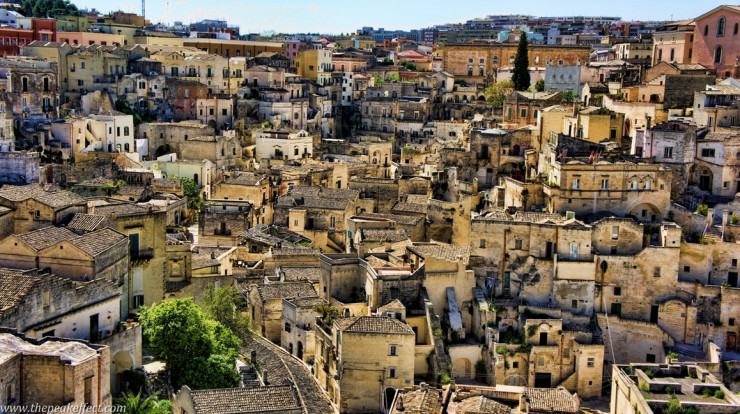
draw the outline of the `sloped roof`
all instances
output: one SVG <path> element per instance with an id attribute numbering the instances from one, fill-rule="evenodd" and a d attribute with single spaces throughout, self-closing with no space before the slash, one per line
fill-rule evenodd
<path id="1" fill-rule="evenodd" d="M 278 412 L 301 409 L 301 405 L 295 387 L 291 385 L 275 385 L 277 386 L 199 390 L 191 391 L 190 393 L 196 413 L 211 414 L 232 414 Z"/>
<path id="2" fill-rule="evenodd" d="M 380 334 L 414 335 L 412 328 L 408 325 L 396 319 L 385 317 L 361 316 L 360 317 L 346 318 L 336 320 L 339 329 L 344 332 Z"/>

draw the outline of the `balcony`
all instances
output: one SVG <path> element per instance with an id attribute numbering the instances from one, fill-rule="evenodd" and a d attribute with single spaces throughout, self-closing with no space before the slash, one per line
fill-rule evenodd
<path id="1" fill-rule="evenodd" d="M 140 248 L 142 249 L 134 250 L 130 251 L 130 261 L 134 262 L 135 261 L 146 261 L 150 260 L 154 258 L 154 248 Z"/>

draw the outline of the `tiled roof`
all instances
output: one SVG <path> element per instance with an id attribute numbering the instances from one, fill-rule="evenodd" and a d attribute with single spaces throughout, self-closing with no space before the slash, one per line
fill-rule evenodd
<path id="1" fill-rule="evenodd" d="M 454 403 L 456 413 L 465 414 L 511 414 L 511 408 L 492 399 L 480 395 L 464 399 L 464 400 L 458 403 Z"/>
<path id="2" fill-rule="evenodd" d="M 321 304 L 326 303 L 326 301 L 316 296 L 312 297 L 303 297 L 289 298 L 285 300 L 291 303 L 298 308 L 312 308 L 317 305 Z"/>
<path id="3" fill-rule="evenodd" d="M 87 233 L 80 236 L 64 227 L 55 227 L 51 226 L 26 233 L 16 235 L 17 238 L 27 244 L 35 250 L 40 251 L 56 244 L 62 241 L 67 241 L 94 257 L 109 249 L 126 238 L 126 236 L 110 228 L 103 228 L 99 230 Z"/>
<path id="4" fill-rule="evenodd" d="M 408 237 L 403 229 L 363 229 L 361 231 L 362 241 L 390 242 L 398 242 L 409 239 Z"/>
<path id="5" fill-rule="evenodd" d="M 413 253 L 424 258 L 431 257 L 452 262 L 461 261 L 464 263 L 468 262 L 470 254 L 469 246 L 456 245 L 437 243 L 419 243 L 407 246 L 407 249 Z"/>
<path id="6" fill-rule="evenodd" d="M 96 215 L 80 213 L 76 213 L 72 219 L 66 227 L 74 231 L 76 230 L 88 232 L 94 231 L 102 222 L 106 220 L 106 217 L 102 215 Z"/>
<path id="7" fill-rule="evenodd" d="M 339 329 L 345 332 L 379 334 L 413 335 L 414 333 L 411 327 L 404 323 L 396 319 L 385 317 L 361 316 L 360 317 L 336 319 Z"/>
<path id="8" fill-rule="evenodd" d="M 50 226 L 26 233 L 15 236 L 35 250 L 42 250 L 63 240 L 72 240 L 78 236 L 67 228 Z"/>
<path id="9" fill-rule="evenodd" d="M 302 281 L 319 282 L 321 275 L 320 266 L 298 266 L 294 267 L 284 266 L 279 269 L 282 271 L 285 281 Z"/>
<path id="10" fill-rule="evenodd" d="M 580 405 L 579 398 L 562 388 L 549 389 L 545 388 L 527 388 L 524 395 L 529 399 L 530 407 L 532 411 L 552 412 L 561 413 L 578 413 Z"/>
<path id="11" fill-rule="evenodd" d="M 37 282 L 41 281 L 41 277 L 26 275 L 18 271 L 9 269 L 4 269 L 0 268 L 0 314 L 9 309 L 13 308 L 25 300 L 25 296 L 30 292 Z"/>
<path id="12" fill-rule="evenodd" d="M 230 176 L 225 178 L 224 182 L 225 184 L 240 185 L 251 186 L 260 184 L 263 179 L 264 181 L 265 176 L 247 172 L 243 172 L 241 173 L 235 173 Z"/>
<path id="13" fill-rule="evenodd" d="M 0 198 L 4 198 L 12 202 L 18 202 L 30 199 L 34 199 L 44 204 L 54 208 L 59 208 L 77 204 L 81 204 L 85 202 L 84 198 L 74 193 L 67 191 L 48 191 L 37 184 L 22 186 L 17 186 L 7 185 L 0 188 Z"/>
<path id="14" fill-rule="evenodd" d="M 199 414 L 229 414 L 279 412 L 301 409 L 301 405 L 295 387 L 291 385 L 278 385 L 274 386 L 243 388 L 237 388 L 202 390 L 191 391 L 191 395 L 195 412 Z"/>
<path id="15" fill-rule="evenodd" d="M 442 391 L 438 389 L 430 387 L 423 386 L 407 391 L 401 390 L 398 395 L 395 407 L 391 414 L 433 414 L 439 412 L 442 405 Z"/>
<path id="16" fill-rule="evenodd" d="M 316 380 L 303 362 L 292 356 L 280 347 L 257 335 L 250 335 L 243 340 L 243 351 L 245 355 L 250 355 L 253 351 L 256 355 L 257 363 L 263 372 L 267 373 L 268 385 L 295 385 L 304 409 L 305 413 L 333 413 L 334 410 L 327 395 L 320 387 Z"/>
<path id="17" fill-rule="evenodd" d="M 553 213 L 531 212 L 517 210 L 513 215 L 506 212 L 506 209 L 492 209 L 474 218 L 473 221 L 501 221 L 514 222 L 537 223 L 543 223 L 549 221 L 555 224 L 561 224 L 566 221 L 566 217 L 563 215 Z"/>
<path id="18" fill-rule="evenodd" d="M 73 244 L 92 256 L 96 256 L 101 253 L 106 251 L 127 238 L 128 237 L 110 228 L 105 228 L 85 234 L 76 238 L 71 241 Z"/>
<path id="19" fill-rule="evenodd" d="M 392 209 L 392 212 L 409 212 L 413 213 L 426 214 L 428 209 L 428 204 L 419 204 L 402 202 L 398 202 Z"/>
<path id="20" fill-rule="evenodd" d="M 133 203 L 125 202 L 118 203 L 111 203 L 96 205 L 91 214 L 110 216 L 114 214 L 118 216 L 147 214 L 150 212 L 148 208 L 137 205 Z"/>
<path id="21" fill-rule="evenodd" d="M 265 301 L 267 300 L 280 299 L 295 297 L 301 297 L 318 296 L 311 282 L 299 281 L 297 282 L 289 282 L 271 283 L 263 285 L 257 287 L 257 291 L 260 298 Z"/>
<path id="22" fill-rule="evenodd" d="M 272 257 L 279 256 L 288 256 L 313 255 L 317 256 L 321 254 L 321 252 L 319 249 L 309 248 L 297 248 L 286 247 L 282 248 L 272 249 Z"/>

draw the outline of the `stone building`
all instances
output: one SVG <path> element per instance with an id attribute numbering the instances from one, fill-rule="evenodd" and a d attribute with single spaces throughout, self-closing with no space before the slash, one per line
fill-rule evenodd
<path id="1" fill-rule="evenodd" d="M 738 32 L 737 28 L 740 23 L 740 7 L 732 5 L 721 5 L 695 18 L 693 22 L 695 26 L 693 42 L 693 53 L 691 59 L 691 63 L 698 63 L 714 70 L 718 76 L 725 78 L 738 76 L 738 63 L 735 59 L 740 51 L 737 40 Z"/>
<path id="2" fill-rule="evenodd" d="M 249 229 L 254 221 L 255 210 L 253 205 L 247 201 L 217 200 L 210 200 L 207 206 L 204 206 L 199 213 L 199 230 L 200 240 L 205 243 L 226 245 L 233 246 L 237 245 L 241 234 Z"/>
<path id="3" fill-rule="evenodd" d="M 339 252 L 343 252 L 347 243 L 345 219 L 355 213 L 359 195 L 358 190 L 318 187 L 293 187 L 288 194 L 279 198 L 274 208 L 275 213 L 273 222 L 278 225 L 287 226 L 289 230 L 300 234 L 312 240 L 315 246 L 328 248 Z"/>
<path id="4" fill-rule="evenodd" d="M 319 305 L 325 302 L 317 297 L 297 297 L 283 299 L 282 314 L 283 329 L 281 335 L 280 345 L 291 354 L 304 361 L 309 362 L 314 360 L 316 346 L 315 337 L 314 322 L 319 315 L 315 308 Z"/>
<path id="5" fill-rule="evenodd" d="M 17 186 L 7 185 L 0 188 L 0 205 L 13 210 L 13 233 L 21 233 L 44 227 L 63 224 L 76 213 L 84 213 L 88 210 L 85 201 L 82 197 L 68 191 L 48 190 L 36 183 L 24 186 Z"/>
<path id="6" fill-rule="evenodd" d="M 129 275 L 124 285 L 124 292 L 128 292 L 122 298 L 122 306 L 130 311 L 136 310 L 144 305 L 149 306 L 164 299 L 165 284 L 168 274 L 166 247 L 166 230 L 167 216 L 166 211 L 157 209 L 152 206 L 141 206 L 136 204 L 105 199 L 97 199 L 89 202 L 89 213 L 107 217 L 114 229 L 128 237 L 129 259 Z"/>
<path id="7" fill-rule="evenodd" d="M 284 330 L 283 315 L 284 299 L 317 297 L 317 294 L 311 282 L 304 281 L 269 283 L 262 285 L 254 285 L 244 286 L 242 290 L 247 302 L 249 313 L 252 321 L 264 337 L 277 344 L 281 343 L 281 337 Z"/>
<path id="8" fill-rule="evenodd" d="M 657 162 L 671 168 L 672 173 L 671 194 L 673 199 L 680 199 L 691 179 L 690 175 L 696 156 L 696 145 L 698 137 L 703 137 L 706 132 L 697 128 L 693 122 L 685 121 L 669 121 L 651 127 L 643 134 L 634 139 L 631 153 L 646 159 L 653 159 Z"/>
<path id="9" fill-rule="evenodd" d="M 387 317 L 360 316 L 360 317 L 336 319 L 329 324 L 317 318 L 316 338 L 317 342 L 315 375 L 341 413 L 380 412 L 391 403 L 396 390 L 413 384 L 414 374 L 414 332 L 410 326 L 399 320 Z"/>
<path id="10" fill-rule="evenodd" d="M 0 333 L 0 366 L 1 370 L 0 383 L 3 387 L 0 393 L 3 403 L 9 405 L 8 410 L 17 409 L 28 409 L 40 405 L 50 407 L 97 407 L 101 409 L 111 409 L 112 401 L 109 377 L 111 353 L 107 346 L 95 345 L 80 341 L 46 338 L 39 340 L 33 340 L 14 333 Z"/>
<path id="11" fill-rule="evenodd" d="M 704 368 L 701 363 L 640 364 L 632 363 L 612 366 L 612 389 L 610 403 L 610 411 L 629 414 L 644 413 L 650 414 L 663 412 L 672 399 L 680 400 L 680 406 L 683 410 L 692 409 L 701 414 L 718 413 L 734 413 L 740 408 L 740 398 L 724 386 L 722 382 Z"/>
<path id="12" fill-rule="evenodd" d="M 0 89 L 2 96 L 0 112 L 9 112 L 18 117 L 27 118 L 31 115 L 39 115 L 46 118 L 53 118 L 57 116 L 57 108 L 60 103 L 60 89 L 56 63 L 48 62 L 42 59 L 21 57 L 11 57 L 0 60 Z"/>
<path id="13" fill-rule="evenodd" d="M 292 132 L 285 130 L 262 130 L 255 133 L 256 148 L 254 157 L 258 160 L 299 160 L 313 157 L 313 150 L 314 138 L 311 134 L 304 130 Z"/>
<path id="14" fill-rule="evenodd" d="M 689 180 L 690 184 L 695 185 L 701 190 L 711 195 L 729 198 L 733 198 L 740 189 L 740 177 L 738 167 L 738 157 L 740 153 L 740 132 L 733 128 L 716 128 L 696 141 L 696 157 Z"/>
<path id="15" fill-rule="evenodd" d="M 207 125 L 194 121 L 183 121 L 174 123 L 165 123 L 157 122 L 140 124 L 137 129 L 136 137 L 147 141 L 147 154 L 153 159 L 171 153 L 182 154 L 182 147 L 191 137 L 208 136 L 215 134 L 215 129 Z"/>
<path id="16" fill-rule="evenodd" d="M 641 221 L 650 222 L 660 221 L 667 214 L 669 207 L 672 175 L 670 170 L 662 165 L 606 154 L 603 147 L 580 140 L 572 139 L 560 135 L 556 144 L 547 144 L 540 159 L 539 173 L 544 175 L 546 183 L 544 187 L 545 205 L 548 211 L 563 213 L 573 211 L 578 215 L 591 215 L 601 212 L 607 211 L 617 215 L 632 215 Z"/>
<path id="17" fill-rule="evenodd" d="M 486 43 L 458 44 L 446 44 L 443 50 L 443 63 L 445 71 L 460 79 L 476 83 L 483 83 L 488 80 L 495 80 L 496 69 L 513 65 L 518 44 L 506 43 Z M 588 62 L 590 58 L 590 48 L 577 46 L 529 45 L 529 61 L 531 66 L 560 65 L 574 65 Z"/>
<path id="18" fill-rule="evenodd" d="M 40 178 L 40 155 L 36 152 L 10 152 L 2 151 L 0 147 L 0 183 L 6 185 L 21 185 L 30 184 L 34 182 L 38 182 Z"/>
<path id="19" fill-rule="evenodd" d="M 514 91 L 507 95 L 504 101 L 503 112 L 504 116 L 502 125 L 506 128 L 512 128 L 523 127 L 529 125 L 533 125 L 537 123 L 539 112 L 543 109 L 560 103 L 562 99 L 561 94 L 556 92 L 526 92 Z"/>

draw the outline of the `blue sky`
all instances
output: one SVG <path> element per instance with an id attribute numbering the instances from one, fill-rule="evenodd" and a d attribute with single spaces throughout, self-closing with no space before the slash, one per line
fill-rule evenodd
<path id="1" fill-rule="evenodd" d="M 338 0 L 147 0 L 147 19 L 166 22 L 181 21 L 187 23 L 205 18 L 224 19 L 241 27 L 242 33 L 273 30 L 279 32 L 306 32 L 339 33 L 353 32 L 363 26 L 383 27 L 387 29 L 405 29 L 418 28 L 437 24 L 461 22 L 474 17 L 480 17 L 490 14 L 527 14 L 541 16 L 564 15 L 598 15 L 619 16 L 628 20 L 676 20 L 695 17 L 723 3 L 719 1 L 697 0 L 574 0 L 567 1 L 553 0 L 456 0 L 368 0 L 362 1 Z M 90 8 L 94 7 L 103 12 L 118 10 L 141 12 L 141 0 L 72 0 L 80 7 Z"/>

